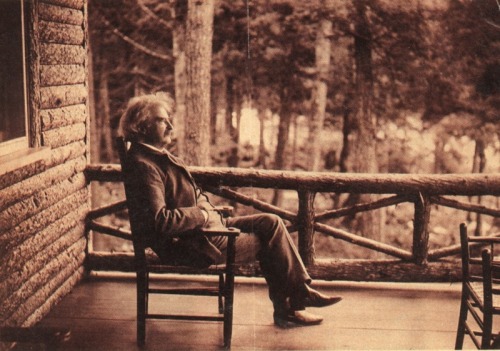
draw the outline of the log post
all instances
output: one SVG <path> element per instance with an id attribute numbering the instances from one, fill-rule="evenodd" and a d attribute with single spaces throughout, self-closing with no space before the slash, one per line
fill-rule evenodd
<path id="1" fill-rule="evenodd" d="M 413 237 L 413 258 L 415 263 L 421 265 L 427 263 L 428 253 L 429 233 L 428 228 L 431 206 L 429 195 L 419 193 L 415 198 L 414 226 Z"/>
<path id="2" fill-rule="evenodd" d="M 299 199 L 298 204 L 297 224 L 299 239 L 298 237 L 299 252 L 305 265 L 308 266 L 313 265 L 315 252 L 314 251 L 314 203 L 315 193 L 302 189 L 298 189 L 298 196 Z"/>

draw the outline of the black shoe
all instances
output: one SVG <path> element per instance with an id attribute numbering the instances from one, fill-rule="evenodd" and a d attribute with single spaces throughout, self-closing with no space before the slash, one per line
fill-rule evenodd
<path id="1" fill-rule="evenodd" d="M 284 315 L 274 312 L 274 324 L 282 328 L 287 328 L 290 326 L 289 323 L 293 323 L 305 326 L 318 325 L 323 321 L 323 317 L 318 315 L 313 314 L 304 310 L 293 311 L 291 310 Z"/>
<path id="2" fill-rule="evenodd" d="M 304 302 L 305 307 L 323 307 L 330 306 L 339 302 L 343 299 L 338 296 L 329 296 L 321 293 L 313 289 L 308 287 L 308 295 L 304 299 L 303 304 Z"/>

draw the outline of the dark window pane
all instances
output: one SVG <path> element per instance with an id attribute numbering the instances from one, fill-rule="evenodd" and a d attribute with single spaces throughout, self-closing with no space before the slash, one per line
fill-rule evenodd
<path id="1" fill-rule="evenodd" d="M 0 0 L 0 142 L 2 142 L 26 136 L 25 103 L 24 77 L 23 70 L 24 63 L 23 52 L 22 10 L 20 0 Z"/>

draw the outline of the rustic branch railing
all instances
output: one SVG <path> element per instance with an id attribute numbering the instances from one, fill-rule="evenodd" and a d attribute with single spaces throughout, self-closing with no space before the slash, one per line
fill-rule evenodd
<path id="1" fill-rule="evenodd" d="M 479 196 L 484 195 L 500 196 L 500 174 L 459 174 L 437 175 L 321 173 L 220 168 L 190 167 L 190 171 L 198 183 L 209 192 L 232 201 L 255 208 L 260 211 L 277 214 L 291 223 L 290 230 L 298 232 L 299 251 L 313 277 L 324 279 L 399 281 L 452 281 L 460 279 L 460 265 L 454 257 L 460 250 L 459 244 L 429 251 L 429 221 L 432 205 L 438 205 L 492 216 L 500 218 L 500 209 L 462 202 L 443 197 L 447 195 Z M 413 243 L 411 252 L 400 248 L 333 227 L 320 221 L 346 216 L 399 204 L 405 202 L 414 203 Z M 314 258 L 314 236 L 316 232 L 394 257 L 394 259 L 374 260 L 319 260 Z M 315 194 L 320 193 L 386 194 L 390 196 L 368 203 L 356 204 L 350 207 L 328 210 L 316 215 L 314 207 Z M 228 188 L 262 188 L 295 190 L 298 194 L 298 212 L 294 213 Z M 99 223 L 96 219 L 123 209 L 125 205 L 123 201 L 90 211 L 88 218 L 88 229 L 127 239 L 130 234 L 122 229 L 108 227 Z M 120 165 L 89 165 L 86 170 L 88 181 L 115 182 L 122 181 Z M 112 260 L 130 259 L 129 255 L 90 253 L 91 269 L 120 269 L 120 264 Z M 256 274 L 251 269 L 241 268 L 240 274 Z M 449 224 L 458 228 L 459 220 Z M 124 263 L 123 267 L 129 267 L 131 263 Z"/>

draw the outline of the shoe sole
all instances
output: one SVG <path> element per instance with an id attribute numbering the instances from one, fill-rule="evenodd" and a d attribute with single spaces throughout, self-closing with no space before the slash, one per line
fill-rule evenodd
<path id="1" fill-rule="evenodd" d="M 318 308 L 331 306 L 338 303 L 342 301 L 342 298 L 339 297 L 339 298 L 333 300 L 328 303 L 324 304 L 314 304 L 305 302 L 304 305 L 307 307 L 316 307 Z"/>
<path id="2" fill-rule="evenodd" d="M 314 321 L 305 321 L 298 318 L 294 316 L 287 316 L 286 319 L 280 318 L 274 318 L 274 324 L 279 327 L 282 328 L 287 328 L 291 325 L 289 324 L 292 323 L 304 326 L 309 326 L 318 325 L 322 323 L 323 319 L 318 320 Z"/>

